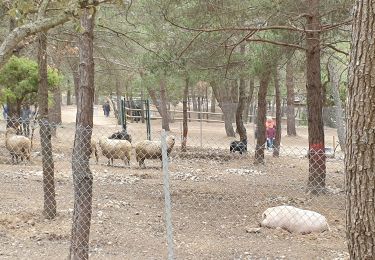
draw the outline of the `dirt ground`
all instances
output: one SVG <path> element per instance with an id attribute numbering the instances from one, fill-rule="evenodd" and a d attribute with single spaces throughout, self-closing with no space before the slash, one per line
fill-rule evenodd
<path id="1" fill-rule="evenodd" d="M 348 259 L 345 238 L 345 217 L 343 161 L 339 158 L 327 158 L 327 192 L 318 196 L 309 195 L 305 191 L 309 164 L 305 157 L 307 145 L 307 128 L 298 126 L 298 137 L 282 137 L 282 149 L 280 158 L 274 158 L 266 151 L 266 164 L 254 166 L 252 147 L 247 155 L 229 155 L 228 143 L 234 138 L 226 138 L 223 124 L 202 122 L 202 134 L 198 122 L 189 123 L 188 153 L 179 152 L 181 132 L 181 122 L 171 123 L 171 129 L 177 140 L 170 163 L 170 188 L 172 203 L 172 217 L 175 259 Z M 0 122 L 0 176 L 0 259 L 63 259 L 68 255 L 73 203 L 73 192 L 71 172 L 71 152 L 74 134 L 74 119 L 75 111 L 73 107 L 63 107 L 63 126 L 57 130 L 57 137 L 53 137 L 58 215 L 55 220 L 45 220 L 42 216 L 43 198 L 40 144 L 36 133 L 31 163 L 14 165 L 4 160 L 10 157 L 4 146 L 4 123 Z M 125 167 L 119 159 L 113 167 L 106 166 L 106 159 L 101 156 L 98 165 L 92 159 L 90 163 L 94 178 L 93 211 L 90 241 L 90 259 L 166 259 L 167 254 L 163 183 L 163 178 L 159 160 L 146 160 L 147 169 L 141 169 L 132 156 L 130 167 Z M 286 204 L 317 211 L 326 216 L 330 226 L 330 231 L 318 234 L 299 235 L 280 230 L 262 228 L 258 230 L 262 212 L 269 207 Z M 99 108 L 94 114 L 94 138 L 108 135 L 119 128 L 114 118 L 104 118 Z M 130 123 L 128 127 L 135 143 L 146 136 L 145 124 Z M 152 137 L 158 140 L 160 123 L 152 120 Z M 335 134 L 335 129 L 326 129 L 327 147 L 331 146 L 330 141 Z M 253 127 L 251 123 L 247 127 L 249 140 L 253 140 Z"/>

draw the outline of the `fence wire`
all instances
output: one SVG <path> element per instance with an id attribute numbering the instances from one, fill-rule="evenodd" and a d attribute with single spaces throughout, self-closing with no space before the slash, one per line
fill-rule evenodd
<path id="1" fill-rule="evenodd" d="M 320 150 L 310 150 L 301 135 L 293 138 L 283 136 L 280 147 L 265 144 L 256 148 L 251 124 L 246 125 L 248 132 L 247 142 L 241 142 L 234 137 L 227 137 L 223 125 L 218 123 L 190 122 L 187 138 L 183 137 L 182 125 L 178 122 L 170 124 L 171 130 L 163 137 L 159 121 L 153 120 L 152 124 L 151 141 L 147 140 L 146 126 L 139 122 L 129 123 L 126 132 L 114 123 L 96 125 L 92 128 L 76 128 L 74 124 L 50 124 L 46 121 L 16 122 L 13 128 L 6 129 L 6 122 L 0 121 L 0 242 L 0 259 L 61 259 L 74 252 L 81 259 L 256 259 L 260 258 L 319 259 L 347 259 L 345 243 L 345 222 L 343 154 L 333 142 Z M 260 162 L 253 159 L 256 153 L 263 156 Z M 273 156 L 276 149 L 279 156 Z"/>

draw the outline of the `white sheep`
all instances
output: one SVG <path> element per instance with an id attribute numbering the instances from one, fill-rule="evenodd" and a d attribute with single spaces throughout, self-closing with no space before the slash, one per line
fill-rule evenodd
<path id="1" fill-rule="evenodd" d="M 102 154 L 109 159 L 108 164 L 109 165 L 113 164 L 113 160 L 116 159 L 121 159 L 124 161 L 125 165 L 129 165 L 132 146 L 130 142 L 126 140 L 109 139 L 105 137 L 103 137 L 99 139 L 99 145 L 102 151 Z"/>
<path id="2" fill-rule="evenodd" d="M 305 210 L 291 206 L 276 206 L 278 207 L 267 208 L 262 215 L 262 219 L 261 226 L 265 227 L 274 228 L 280 227 L 290 232 L 295 232 L 303 234 L 307 234 L 313 232 L 321 232 L 329 230 L 329 226 L 325 217 L 322 215 L 316 212 L 308 210 Z"/>
<path id="3" fill-rule="evenodd" d="M 16 135 L 16 129 L 12 128 L 8 128 L 6 131 L 5 142 L 6 147 L 9 151 L 11 155 L 12 159 L 13 164 L 15 158 L 17 164 L 19 156 L 22 162 L 25 158 L 26 159 L 30 161 L 31 146 L 31 142 L 30 139 L 24 136 L 18 135 Z"/>
<path id="4" fill-rule="evenodd" d="M 140 167 L 145 166 L 144 160 L 147 159 L 158 159 L 162 160 L 162 156 L 161 141 L 153 141 L 145 140 L 140 142 L 135 145 L 136 159 L 139 164 Z M 169 136 L 166 138 L 167 146 L 167 152 L 168 156 L 169 156 L 175 143 L 175 137 L 173 136 Z"/>

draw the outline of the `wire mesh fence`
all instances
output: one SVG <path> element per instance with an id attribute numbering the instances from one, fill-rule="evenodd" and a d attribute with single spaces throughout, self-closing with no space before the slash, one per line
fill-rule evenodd
<path id="1" fill-rule="evenodd" d="M 151 139 L 149 142 L 145 125 L 137 122 L 129 123 L 126 133 L 113 121 L 96 125 L 91 129 L 77 129 L 74 123 L 51 125 L 40 122 L 30 122 L 28 133 L 24 131 L 21 123 L 17 130 L 6 130 L 4 121 L 0 121 L 0 190 L 2 199 L 0 205 L 0 259 L 60 259 L 67 256 L 72 249 L 78 251 L 81 258 L 100 259 L 253 259 L 261 258 L 322 259 L 342 259 L 346 258 L 343 154 L 333 143 L 320 151 L 308 152 L 308 145 L 302 135 L 292 138 L 283 136 L 278 157 L 273 156 L 275 147 L 264 145 L 256 149 L 264 151 L 264 163 L 254 163 L 255 147 L 253 125 L 248 123 L 248 141 L 234 143 L 235 137 L 227 137 L 223 125 L 218 123 L 190 122 L 188 135 L 186 139 L 186 150 L 182 149 L 183 137 L 182 124 L 178 122 L 170 123 L 171 131 L 163 138 L 159 121 L 152 120 Z M 315 194 L 309 191 L 309 183 L 323 187 Z M 85 243 L 89 236 L 89 248 Z"/>

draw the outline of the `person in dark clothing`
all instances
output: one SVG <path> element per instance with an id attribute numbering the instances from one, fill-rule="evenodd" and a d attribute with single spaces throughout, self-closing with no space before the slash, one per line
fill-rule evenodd
<path id="1" fill-rule="evenodd" d="M 29 137 L 30 131 L 30 117 L 32 116 L 32 112 L 29 106 L 25 104 L 21 110 L 21 114 L 22 130 L 22 135 Z"/>
<path id="2" fill-rule="evenodd" d="M 109 117 L 110 113 L 110 105 L 108 101 L 106 101 L 103 105 L 104 116 Z"/>

